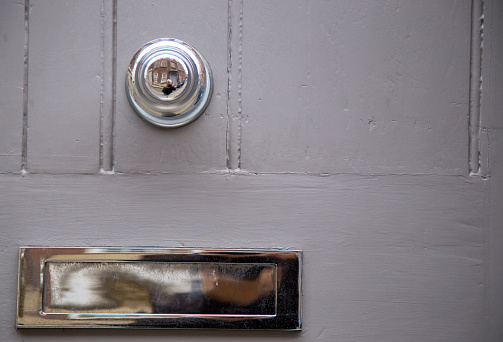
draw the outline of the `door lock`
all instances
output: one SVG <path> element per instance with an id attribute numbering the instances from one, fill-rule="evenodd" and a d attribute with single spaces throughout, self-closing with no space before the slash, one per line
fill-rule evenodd
<path id="1" fill-rule="evenodd" d="M 213 91 L 212 71 L 206 59 L 194 48 L 181 40 L 170 38 L 162 38 L 150 41 L 138 50 L 132 58 L 127 71 L 126 84 L 126 91 L 129 102 L 138 115 L 143 119 L 152 124 L 163 127 L 179 127 L 195 121 L 204 111 L 210 102 Z"/>

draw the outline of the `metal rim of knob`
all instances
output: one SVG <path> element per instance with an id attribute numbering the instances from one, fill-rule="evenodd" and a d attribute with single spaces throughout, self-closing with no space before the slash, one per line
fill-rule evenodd
<path id="1" fill-rule="evenodd" d="M 146 121 L 157 126 L 171 128 L 184 126 L 196 120 L 206 109 L 210 102 L 213 91 L 213 79 L 210 65 L 200 52 L 185 42 L 172 38 L 159 38 L 151 41 L 142 46 L 132 58 L 127 71 L 125 86 L 129 102 L 137 114 Z"/>

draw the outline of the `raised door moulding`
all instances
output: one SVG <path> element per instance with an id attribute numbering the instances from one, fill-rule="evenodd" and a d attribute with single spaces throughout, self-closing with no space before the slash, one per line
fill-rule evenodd
<path id="1" fill-rule="evenodd" d="M 151 248 L 77 247 L 20 247 L 19 254 L 17 328 L 196 328 L 301 330 L 301 272 L 302 264 L 301 251 L 277 250 L 181 249 Z"/>

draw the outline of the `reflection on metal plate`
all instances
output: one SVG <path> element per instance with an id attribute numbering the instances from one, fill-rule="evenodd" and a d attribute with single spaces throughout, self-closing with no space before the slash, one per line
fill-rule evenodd
<path id="1" fill-rule="evenodd" d="M 301 251 L 231 250 L 219 250 L 120 248 L 49 248 L 28 247 L 20 249 L 17 328 L 53 327 L 134 328 L 200 328 L 301 330 Z"/>

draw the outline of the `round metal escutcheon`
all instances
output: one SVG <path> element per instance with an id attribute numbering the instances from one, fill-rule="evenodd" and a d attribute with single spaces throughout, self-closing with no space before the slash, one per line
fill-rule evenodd
<path id="1" fill-rule="evenodd" d="M 126 80 L 126 94 L 131 105 L 138 115 L 148 122 L 161 127 L 179 127 L 195 121 L 204 111 L 210 102 L 213 91 L 213 82 L 211 69 L 207 61 L 197 50 L 181 40 L 170 38 L 161 38 L 149 42 L 139 49 L 133 57 L 128 68 Z"/>

